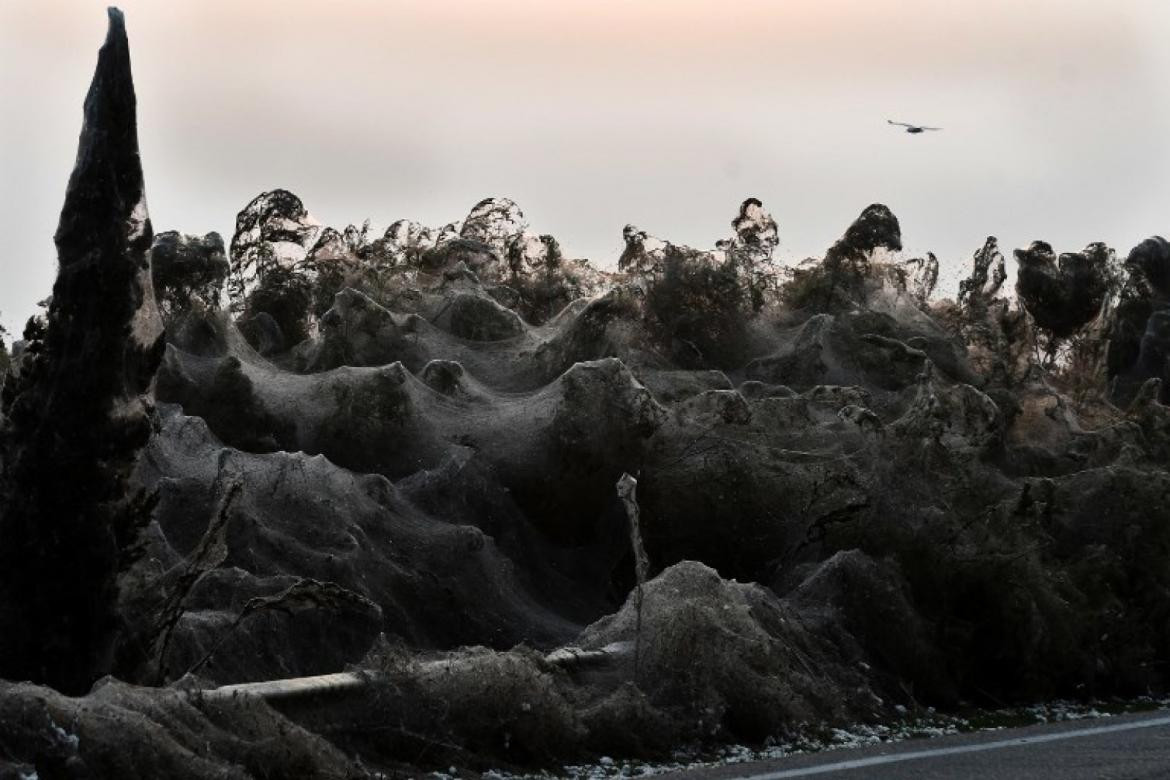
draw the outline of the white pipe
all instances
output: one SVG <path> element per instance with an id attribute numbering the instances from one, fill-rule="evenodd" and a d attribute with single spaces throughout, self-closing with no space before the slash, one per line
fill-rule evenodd
<path id="1" fill-rule="evenodd" d="M 243 697 L 255 697 L 273 704 L 301 699 L 345 693 L 362 689 L 379 677 L 376 673 L 359 671 L 228 685 L 212 689 L 190 691 L 188 696 L 206 701 L 223 701 Z M 570 647 L 558 648 L 544 657 L 547 663 L 564 668 L 575 668 L 600 665 L 628 654 L 633 646 L 630 642 L 617 642 L 598 650 L 586 650 Z M 438 671 L 454 663 L 474 661 L 476 656 L 428 662 L 421 665 L 421 672 Z"/>

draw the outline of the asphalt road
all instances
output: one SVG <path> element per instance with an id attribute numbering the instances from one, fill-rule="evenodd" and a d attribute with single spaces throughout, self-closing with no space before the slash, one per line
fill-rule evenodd
<path id="1" fill-rule="evenodd" d="M 967 734 L 790 757 L 782 759 L 692 771 L 672 776 L 689 779 L 748 778 L 755 780 L 783 780 L 808 777 L 817 780 L 877 780 L 935 778 L 1014 780 L 1028 778 L 1071 780 L 1105 779 L 1114 780 L 1170 778 L 1170 711 L 1161 711 Z"/>

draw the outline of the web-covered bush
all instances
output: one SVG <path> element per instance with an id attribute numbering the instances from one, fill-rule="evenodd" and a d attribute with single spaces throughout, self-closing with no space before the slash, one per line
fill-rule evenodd
<path id="1" fill-rule="evenodd" d="M 700 253 L 671 245 L 667 249 L 662 275 L 649 283 L 646 295 L 646 316 L 651 328 L 676 360 L 683 366 L 731 368 L 743 364 L 750 308 L 734 264 L 716 264 Z"/>

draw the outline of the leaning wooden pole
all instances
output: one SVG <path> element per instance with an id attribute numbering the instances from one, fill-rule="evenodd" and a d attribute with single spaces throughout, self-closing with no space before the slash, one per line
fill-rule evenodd
<path id="1" fill-rule="evenodd" d="M 630 523 L 630 541 L 635 564 L 636 586 L 634 595 L 636 614 L 636 622 L 634 646 L 634 680 L 638 681 L 643 604 L 643 593 L 648 567 L 648 559 L 643 545 L 640 528 L 640 511 L 636 496 L 637 480 L 627 473 L 623 473 L 616 486 L 618 497 L 623 502 Z"/>

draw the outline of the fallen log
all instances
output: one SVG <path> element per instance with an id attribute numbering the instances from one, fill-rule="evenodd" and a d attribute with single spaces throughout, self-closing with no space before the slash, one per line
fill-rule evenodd
<path id="1" fill-rule="evenodd" d="M 295 678 L 235 684 L 209 689 L 192 690 L 187 695 L 198 700 L 214 702 L 246 697 L 259 698 L 275 706 L 284 703 L 314 698 L 328 698 L 358 691 L 381 679 L 378 673 L 366 671 L 353 671 Z M 633 645 L 629 642 L 617 642 L 595 651 L 571 647 L 558 648 L 545 656 L 545 662 L 568 670 L 600 666 L 632 653 Z M 454 658 L 425 662 L 419 665 L 419 673 L 423 675 L 442 672 L 470 659 Z"/>

